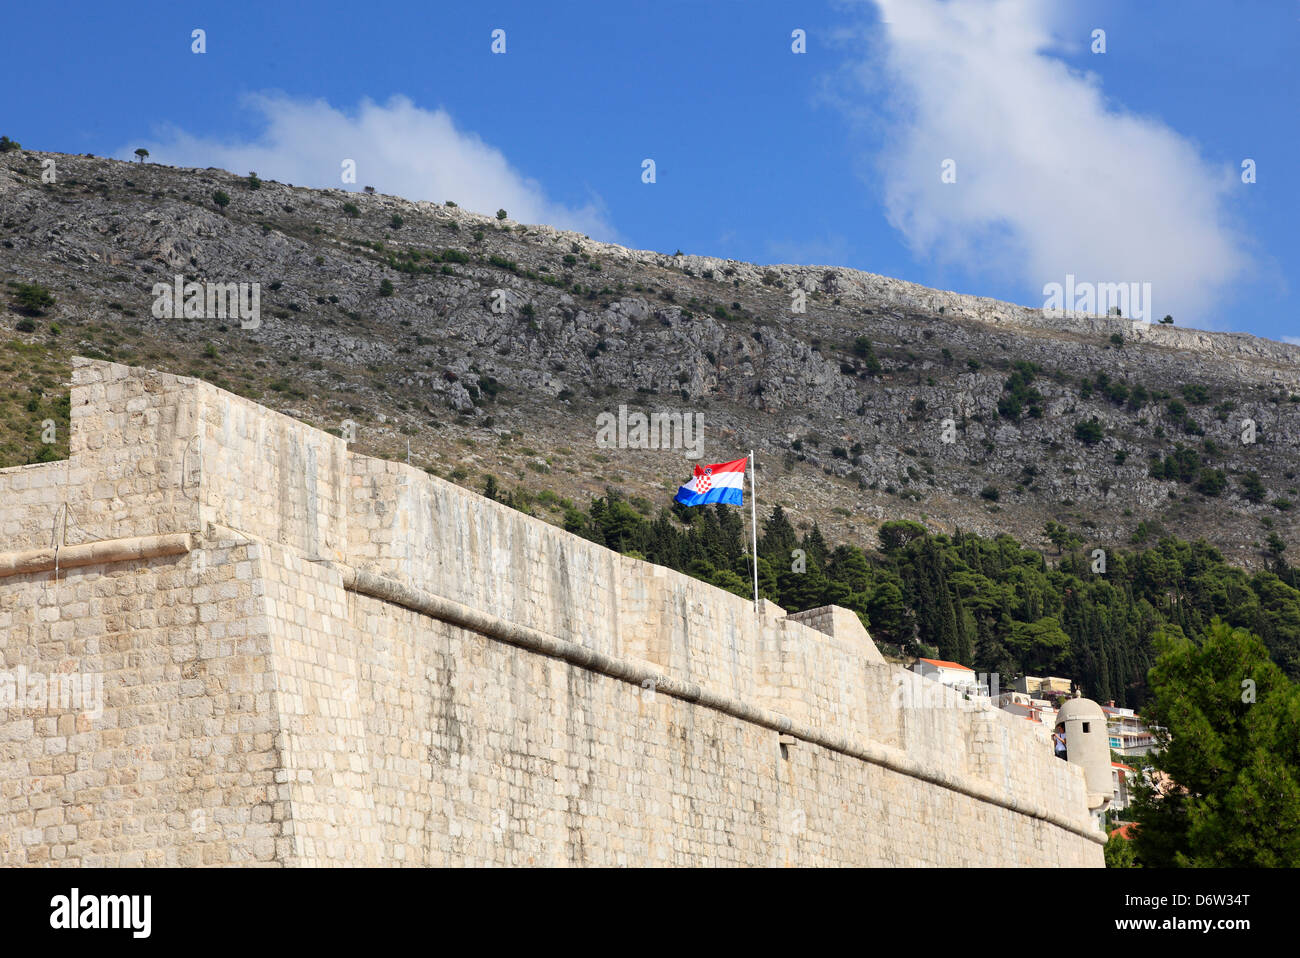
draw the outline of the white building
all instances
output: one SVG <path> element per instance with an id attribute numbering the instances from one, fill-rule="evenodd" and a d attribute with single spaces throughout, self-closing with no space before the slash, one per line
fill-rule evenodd
<path id="1" fill-rule="evenodd" d="M 1111 762 L 1113 793 L 1111 808 L 1117 810 L 1127 808 L 1131 801 L 1133 782 L 1133 778 L 1136 773 L 1133 767 L 1120 763 Z"/>
<path id="2" fill-rule="evenodd" d="M 1049 700 L 1037 698 L 1028 693 L 1018 691 L 1004 692 L 997 697 L 995 704 L 1001 709 L 1033 722 L 1055 729 L 1057 711 Z"/>
<path id="3" fill-rule="evenodd" d="M 982 685 L 976 673 L 970 668 L 955 662 L 923 658 L 919 658 L 913 667 L 913 671 L 923 676 L 940 682 L 956 690 L 977 694 L 988 694 L 986 686 Z"/>
<path id="4" fill-rule="evenodd" d="M 1131 709 L 1115 707 L 1113 701 L 1102 707 L 1106 716 L 1109 747 L 1124 757 L 1136 757 L 1148 755 L 1156 746 L 1154 731 Z"/>

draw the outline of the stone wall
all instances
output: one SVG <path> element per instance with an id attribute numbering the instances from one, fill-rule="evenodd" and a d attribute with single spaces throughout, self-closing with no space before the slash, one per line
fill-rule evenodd
<path id="1" fill-rule="evenodd" d="M 0 472 L 0 864 L 361 864 L 1101 865 L 1101 835 L 1089 822 L 1081 771 L 1052 757 L 1045 731 L 884 663 L 856 616 L 834 607 L 792 615 L 615 553 L 407 466 L 351 454 L 341 440 L 199 381 L 82 359 L 74 367 L 72 459 Z M 101 686 L 96 702 L 43 700 L 30 676 L 59 685 Z M 24 701 L 10 701 L 25 676 Z"/>

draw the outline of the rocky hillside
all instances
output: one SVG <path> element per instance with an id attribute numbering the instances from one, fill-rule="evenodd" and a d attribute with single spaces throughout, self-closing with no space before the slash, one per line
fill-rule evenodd
<path id="1" fill-rule="evenodd" d="M 66 454 L 66 383 L 71 355 L 89 355 L 201 377 L 337 433 L 353 421 L 359 450 L 419 465 L 480 490 L 489 473 L 508 488 L 547 489 L 577 501 L 617 486 L 644 509 L 658 509 L 692 470 L 682 450 L 608 449 L 597 442 L 601 413 L 672 412 L 700 415 L 704 462 L 757 454 L 760 506 L 781 501 L 800 522 L 819 521 L 830 540 L 872 545 L 880 521 L 910 517 L 938 530 L 1006 531 L 1045 548 L 1048 521 L 1100 546 L 1152 540 L 1163 532 L 1212 541 L 1237 562 L 1254 565 L 1270 530 L 1300 548 L 1300 348 L 1251 337 L 1132 323 L 1121 318 L 1061 317 L 837 267 L 762 266 L 701 256 L 629 250 L 563 231 L 385 195 L 308 189 L 226 173 L 19 150 L 0 155 L 0 437 L 0 466 Z M 154 284 L 194 281 L 260 284 L 260 326 L 215 318 L 154 318 Z M 55 445 L 41 444 L 41 422 L 59 422 Z M 41 181 L 51 160 L 56 182 Z"/>

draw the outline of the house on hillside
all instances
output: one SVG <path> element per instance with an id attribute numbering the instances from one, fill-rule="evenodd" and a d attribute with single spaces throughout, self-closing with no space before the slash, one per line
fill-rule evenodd
<path id="1" fill-rule="evenodd" d="M 1055 727 L 1056 708 L 1047 700 L 1035 698 L 1026 693 L 1012 691 L 1004 693 L 998 696 L 995 703 L 1000 709 L 1038 724 L 1044 725 L 1050 729 Z"/>
<path id="2" fill-rule="evenodd" d="M 1124 757 L 1138 757 L 1148 755 L 1155 746 L 1155 738 L 1153 730 L 1131 709 L 1115 707 L 1113 699 L 1102 707 L 1107 719 L 1107 728 L 1110 748 Z"/>
<path id="3" fill-rule="evenodd" d="M 1016 680 L 1016 691 L 1041 697 L 1052 695 L 1069 695 L 1072 687 L 1072 680 L 1068 678 L 1051 676 L 1045 677 L 1038 677 L 1025 675 Z"/>
<path id="4" fill-rule="evenodd" d="M 947 685 L 976 685 L 976 673 L 968 667 L 955 662 L 919 657 L 912 670 L 925 677 L 935 679 Z"/>
<path id="5" fill-rule="evenodd" d="M 996 672 L 991 675 L 976 672 L 970 668 L 959 663 L 945 660 L 922 658 L 918 658 L 912 667 L 912 671 L 921 676 L 940 683 L 962 694 L 965 699 L 980 699 L 987 700 L 998 697 L 998 676 Z"/>
<path id="6" fill-rule="evenodd" d="M 1111 809 L 1118 810 L 1127 808 L 1130 803 L 1132 792 L 1132 781 L 1136 772 L 1134 768 L 1126 764 L 1111 762 L 1114 795 L 1111 805 Z"/>

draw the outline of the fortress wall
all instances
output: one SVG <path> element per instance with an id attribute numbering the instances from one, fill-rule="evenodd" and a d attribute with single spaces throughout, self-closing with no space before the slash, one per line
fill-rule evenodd
<path id="1" fill-rule="evenodd" d="M 369 597 L 352 594 L 352 626 L 371 643 L 359 689 L 384 863 L 504 865 L 629 864 L 720 865 L 862 865 L 1097 864 L 1099 847 L 1053 826 L 798 740 L 783 751 L 776 733 L 730 716 L 496 641 Z"/>
<path id="2" fill-rule="evenodd" d="M 741 699 L 762 701 L 803 721 L 825 724 L 857 722 L 864 714 L 848 705 L 863 698 L 862 657 L 875 651 L 862 629 L 859 644 L 846 644 L 793 620 L 779 621 L 784 613 L 769 603 L 772 614 L 756 617 L 752 601 L 722 591 L 677 572 L 624 556 L 403 464 L 353 456 L 348 551 L 351 564 L 579 644 L 605 654 L 652 662 L 675 676 Z M 807 675 L 836 675 L 836 682 L 809 684 Z"/>
<path id="3" fill-rule="evenodd" d="M 1017 758 L 1024 754 L 1051 749 L 1051 728 L 1019 719 L 1019 724 L 1000 721 L 1002 714 L 999 710 L 982 710 L 970 713 L 970 771 L 978 778 L 1002 785 L 1009 794 L 1038 795 L 1049 801 L 1057 795 L 1070 807 L 1086 806 L 1086 784 L 1073 770 L 1075 766 L 1056 759 L 1046 763 L 1024 763 Z"/>
<path id="4" fill-rule="evenodd" d="M 191 440 L 198 430 L 197 380 L 125 367 L 118 364 L 74 360 L 71 410 L 70 461 L 67 494 L 70 515 L 68 541 L 73 542 L 191 531 L 199 526 L 197 461 Z"/>
<path id="5" fill-rule="evenodd" d="M 182 462 L 186 442 L 192 433 L 194 380 L 130 369 L 115 364 L 81 361 L 74 365 L 71 413 L 70 460 L 0 470 L 0 501 L 6 504 L 0 516 L 0 550 L 50 549 L 56 544 L 76 544 L 99 539 L 184 531 L 197 526 L 197 504 L 182 494 Z"/>
<path id="6" fill-rule="evenodd" d="M 336 568 L 307 560 L 287 548 L 264 544 L 254 546 L 268 621 L 271 666 L 276 677 L 274 714 L 278 730 L 279 764 L 276 770 L 277 795 L 285 802 L 291 823 L 292 853 L 285 863 L 315 866 L 325 864 L 374 865 L 383 863 L 372 775 L 372 756 L 362 715 L 361 675 L 368 670 L 367 658 L 379 647 L 374 633 L 353 627 L 349 615 L 349 599 Z"/>
<path id="7" fill-rule="evenodd" d="M 779 693 L 765 652 L 773 652 L 781 629 L 772 615 L 756 616 L 753 602 L 707 586 L 711 595 L 701 594 L 700 582 L 673 570 L 663 569 L 649 574 L 652 581 L 644 611 L 633 627 L 641 638 L 647 659 L 673 675 L 748 701 L 774 702 Z M 628 590 L 647 575 L 652 564 L 638 560 L 623 558 L 623 579 Z"/>
<path id="8" fill-rule="evenodd" d="M 1080 770 L 1054 759 L 1039 731 L 1004 712 L 963 708 L 946 689 L 884 663 L 854 614 L 829 608 L 792 616 L 613 552 L 406 466 L 352 454 L 335 438 L 194 380 L 78 360 L 73 395 L 73 460 L 0 472 L 0 531 L 0 605 L 3 669 L 66 669 L 103 678 L 104 712 L 0 708 L 0 863 L 163 864 L 681 863 L 808 864 L 1101 864 L 1100 844 L 1090 837 Z M 40 526 L 57 511 L 59 482 L 88 491 L 79 503 L 109 552 L 54 579 L 22 551 L 40 543 Z M 467 606 L 474 623 L 456 617 L 443 599 Z"/>
<path id="9" fill-rule="evenodd" d="M 571 534 L 405 465 L 353 455 L 351 476 L 349 563 L 553 635 L 561 635 L 588 648 L 614 655 L 620 653 L 619 556 Z"/>
<path id="10" fill-rule="evenodd" d="M 0 542 L 5 550 L 17 551 L 52 548 L 69 486 L 70 462 L 64 461 L 36 464 L 0 469 L 0 502 L 6 505 L 0 512 Z"/>
<path id="11" fill-rule="evenodd" d="M 910 681 L 910 674 L 886 663 L 855 613 L 838 607 L 829 606 L 790 615 L 784 621 L 788 633 L 780 650 L 781 683 L 775 699 L 802 698 L 814 706 L 809 713 L 817 725 L 846 729 L 854 735 L 897 748 L 902 748 L 901 684 Z M 811 641 L 795 628 L 797 624 L 816 631 Z M 820 680 L 811 683 L 806 677 L 816 675 Z"/>
<path id="12" fill-rule="evenodd" d="M 272 863 L 292 850 L 280 841 L 288 810 L 276 794 L 276 771 L 282 764 L 276 741 L 275 677 L 267 619 L 254 591 L 255 544 L 241 543 L 209 548 L 194 554 L 67 570 L 55 584 L 51 573 L 0 578 L 0 665 L 10 680 L 54 673 L 90 682 L 91 709 L 30 696 L 21 707 L 8 700 L 0 709 L 0 865 L 196 865 Z M 206 568 L 201 578 L 194 570 L 200 553 Z"/>
<path id="13" fill-rule="evenodd" d="M 196 383 L 192 403 L 198 423 L 190 427 L 199 439 L 190 446 L 191 461 L 201 461 L 203 519 L 234 529 L 249 531 L 265 541 L 292 546 L 306 556 L 342 560 L 347 544 L 347 497 L 349 470 L 346 444 L 339 438 L 205 383 Z"/>
<path id="14" fill-rule="evenodd" d="M 349 522 L 349 561 L 359 568 L 388 575 L 400 581 L 612 656 L 627 656 L 653 662 L 681 678 L 736 695 L 756 695 L 756 628 L 752 602 L 724 593 L 677 573 L 626 557 L 406 465 L 357 456 L 353 458 L 353 484 Z"/>

